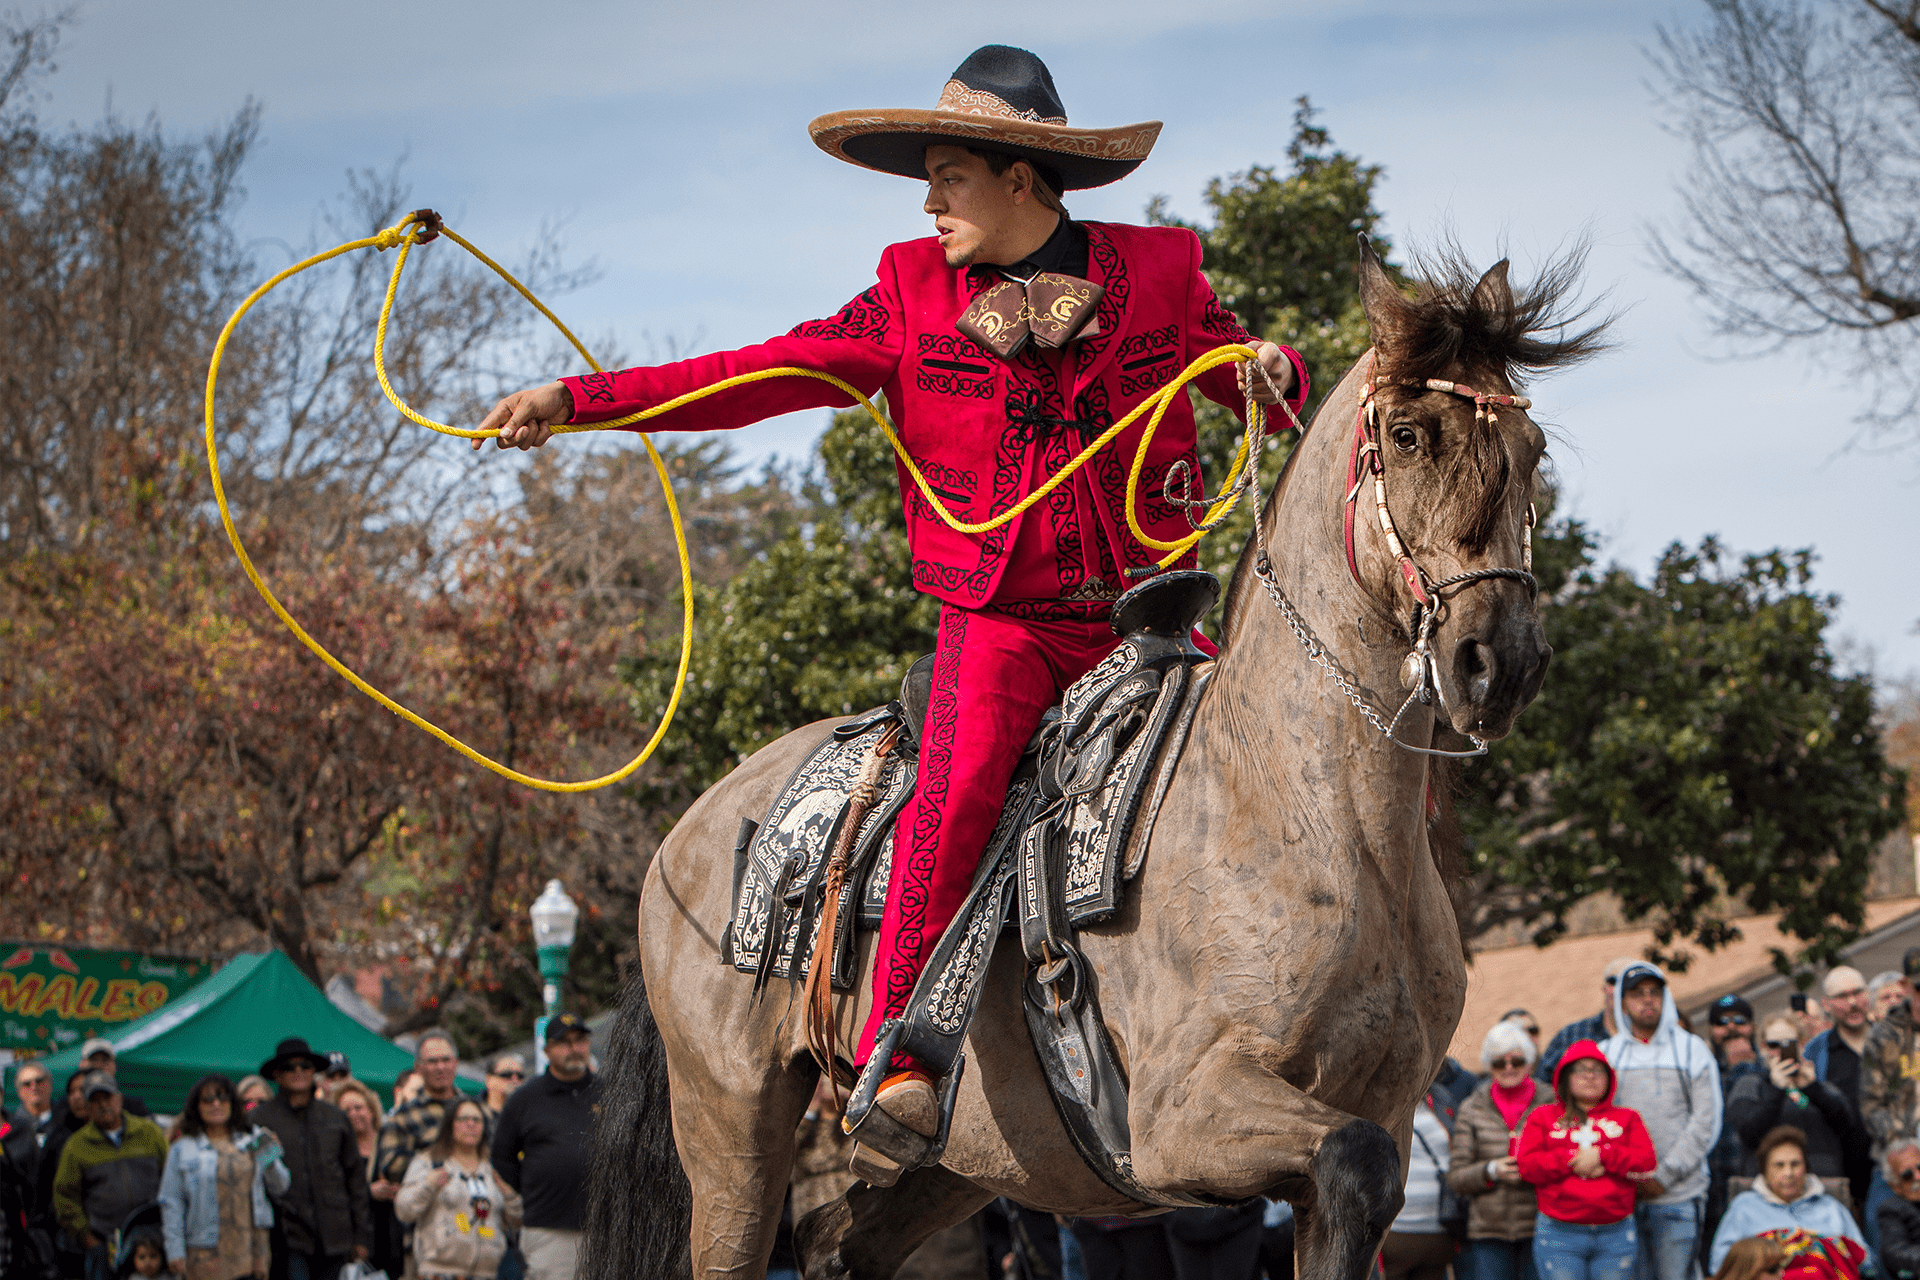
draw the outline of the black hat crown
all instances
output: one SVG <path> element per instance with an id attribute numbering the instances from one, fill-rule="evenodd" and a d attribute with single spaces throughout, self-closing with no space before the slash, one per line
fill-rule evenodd
<path id="1" fill-rule="evenodd" d="M 973 93 L 990 94 L 1004 102 L 1018 117 L 1045 123 L 1067 123 L 1067 116 L 1049 71 L 1040 58 L 1026 50 L 1002 45 L 986 45 L 968 56 L 953 73 L 947 91 L 942 94 L 943 105 L 948 101 L 955 85 Z"/>

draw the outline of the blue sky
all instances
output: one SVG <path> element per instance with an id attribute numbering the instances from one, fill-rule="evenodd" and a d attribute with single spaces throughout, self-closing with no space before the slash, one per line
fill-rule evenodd
<path id="1" fill-rule="evenodd" d="M 570 257 L 597 261 L 601 279 L 558 305 L 564 318 L 638 356 L 668 340 L 709 350 L 750 343 L 832 309 L 865 287 L 883 245 L 927 233 L 916 184 L 833 162 L 806 140 L 806 121 L 832 109 L 931 104 L 952 67 L 982 42 L 1019 43 L 1047 59 L 1072 120 L 1089 125 L 1165 121 L 1157 153 L 1125 183 L 1073 198 L 1076 217 L 1136 221 L 1153 194 L 1196 217 L 1206 180 L 1260 163 L 1283 164 L 1293 97 L 1310 93 L 1337 145 L 1386 168 L 1378 199 L 1395 245 L 1451 230 L 1480 262 L 1510 252 L 1517 275 L 1584 232 L 1594 240 L 1590 282 L 1625 309 L 1614 355 L 1533 387 L 1537 416 L 1557 430 L 1556 458 L 1568 506 L 1606 537 L 1605 554 L 1643 573 L 1666 543 L 1717 532 L 1735 550 L 1815 547 L 1818 587 L 1842 596 L 1839 635 L 1851 659 L 1891 678 L 1920 670 L 1908 565 L 1875 514 L 1911 510 L 1920 456 L 1847 449 L 1863 399 L 1841 368 L 1808 351 L 1729 361 L 1685 291 L 1650 268 L 1645 226 L 1672 218 L 1687 152 L 1660 128 L 1643 49 L 1676 6 L 1648 1 L 1447 0 L 1200 6 L 1140 2 L 976 4 L 962 12 L 890 4 L 658 3 L 269 4 L 219 0 L 83 0 L 40 111 L 48 124 L 155 113 L 173 133 L 210 131 L 251 94 L 266 108 L 241 223 L 263 241 L 304 242 L 318 206 L 342 192 L 349 169 L 386 168 L 403 155 L 415 195 L 496 256 L 513 259 L 556 222 Z M 744 454 L 805 456 L 825 417 L 808 413 L 737 432 Z"/>

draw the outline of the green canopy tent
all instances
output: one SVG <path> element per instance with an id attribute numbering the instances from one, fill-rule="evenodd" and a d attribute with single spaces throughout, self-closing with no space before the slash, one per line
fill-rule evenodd
<path id="1" fill-rule="evenodd" d="M 412 1055 L 360 1025 L 335 1007 L 281 951 L 234 956 L 225 966 L 150 1015 L 124 1025 L 107 1037 L 115 1044 L 117 1078 L 122 1088 L 144 1100 L 156 1113 L 178 1114 L 192 1085 L 208 1072 L 220 1072 L 237 1081 L 273 1056 L 276 1044 L 286 1037 L 302 1036 L 318 1054 L 339 1050 L 349 1055 L 354 1077 L 374 1087 L 388 1104 L 396 1078 L 413 1064 Z M 52 1072 L 58 1089 L 80 1065 L 79 1045 L 41 1059 Z"/>

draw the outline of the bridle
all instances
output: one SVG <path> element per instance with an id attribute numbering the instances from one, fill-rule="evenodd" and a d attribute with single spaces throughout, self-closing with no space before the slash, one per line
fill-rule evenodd
<path id="1" fill-rule="evenodd" d="M 1375 510 L 1388 547 L 1415 602 L 1408 629 L 1414 643 L 1401 668 L 1402 684 L 1410 693 L 1388 724 L 1349 678 L 1277 583 L 1265 546 L 1263 510 L 1257 505 L 1255 533 L 1259 543 L 1253 569 L 1312 662 L 1322 667 L 1366 719 L 1395 745 L 1419 754 L 1466 758 L 1487 753 L 1487 742 L 1467 733 L 1473 749 L 1456 751 L 1417 745 L 1396 736 L 1401 721 L 1415 705 L 1446 705 L 1436 677 L 1431 639 L 1448 599 L 1476 583 L 1492 580 L 1518 581 L 1537 599 L 1539 586 L 1532 572 L 1531 531 L 1537 516 L 1530 502 L 1522 531 L 1522 566 L 1475 569 L 1435 581 L 1413 557 L 1399 534 L 1390 509 L 1378 430 L 1376 393 L 1382 386 L 1408 386 L 1455 395 L 1475 401 L 1475 423 L 1496 427 L 1498 408 L 1529 409 L 1532 402 L 1525 396 L 1483 393 L 1464 384 L 1436 379 L 1389 379 L 1378 376 L 1377 354 L 1370 352 L 1368 378 L 1363 384 L 1356 414 L 1343 503 L 1343 533 L 1347 565 L 1357 586 L 1367 587 L 1358 569 L 1355 542 L 1360 490 L 1371 478 Z M 1248 366 L 1267 376 L 1258 361 Z M 1305 427 L 1293 418 L 1304 437 Z"/>

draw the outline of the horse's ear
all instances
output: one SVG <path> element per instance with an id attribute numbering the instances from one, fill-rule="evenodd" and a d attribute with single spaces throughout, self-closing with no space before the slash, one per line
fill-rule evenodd
<path id="1" fill-rule="evenodd" d="M 1509 260 L 1503 258 L 1489 269 L 1478 282 L 1473 292 L 1472 300 L 1478 308 L 1503 316 L 1511 315 L 1515 303 L 1508 279 Z"/>
<path id="2" fill-rule="evenodd" d="M 1358 271 L 1361 302 L 1372 333 L 1374 344 L 1384 354 L 1393 349 L 1405 328 L 1406 300 L 1398 291 L 1366 234 L 1362 232 L 1358 237 L 1360 257 Z"/>

